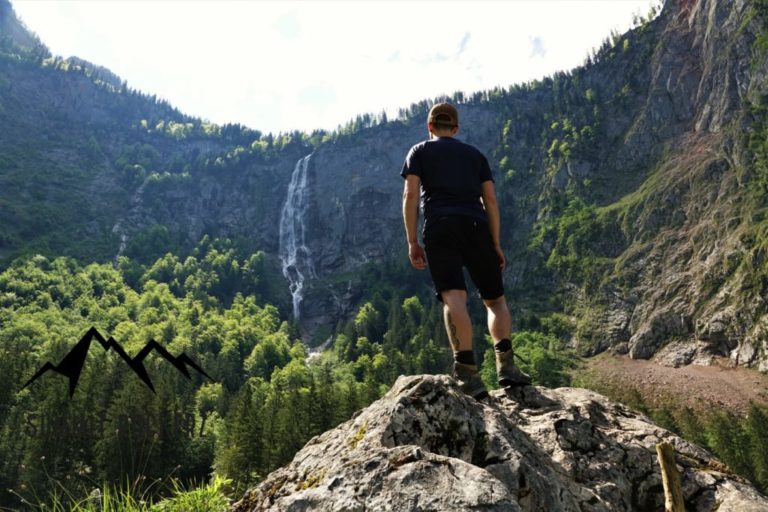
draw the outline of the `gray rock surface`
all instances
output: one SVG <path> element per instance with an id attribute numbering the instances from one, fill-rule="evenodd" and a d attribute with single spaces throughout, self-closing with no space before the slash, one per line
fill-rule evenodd
<path id="1" fill-rule="evenodd" d="M 464 396 L 447 375 L 401 376 L 387 394 L 347 422 L 310 440 L 288 465 L 275 471 L 233 506 L 232 511 L 454 511 L 477 510 L 504 511 L 663 511 L 663 489 L 654 447 L 664 440 L 674 446 L 688 512 L 768 510 L 768 500 L 702 449 L 651 423 L 646 417 L 591 391 L 573 388 L 550 389 L 530 387 L 515 392 L 496 390 L 486 404 Z"/>

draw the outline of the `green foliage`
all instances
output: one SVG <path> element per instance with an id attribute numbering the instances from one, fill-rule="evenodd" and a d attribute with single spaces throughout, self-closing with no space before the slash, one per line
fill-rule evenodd
<path id="1" fill-rule="evenodd" d="M 716 410 L 710 412 L 705 425 L 706 445 L 734 471 L 753 481 L 755 477 L 750 455 L 750 433 L 742 427 L 742 418 L 730 411 Z"/>
<path id="2" fill-rule="evenodd" d="M 155 262 L 139 276 L 139 292 L 126 285 L 120 268 L 136 269 L 126 257 L 117 271 L 108 264 L 91 264 L 83 268 L 70 258 L 48 259 L 40 255 L 17 260 L 0 277 L 0 467 L 0 482 L 17 493 L 2 496 L 3 503 L 15 496 L 34 502 L 33 490 L 43 496 L 54 482 L 64 482 L 74 496 L 96 479 L 114 486 L 125 480 L 150 480 L 173 474 L 182 480 L 200 479 L 209 473 L 214 460 L 217 439 L 226 440 L 225 423 L 232 399 L 245 380 L 248 358 L 263 341 L 262 353 L 277 340 L 284 346 L 282 360 L 270 361 L 254 356 L 250 364 L 269 376 L 286 363 L 302 361 L 307 356 L 273 306 L 258 306 L 255 296 L 208 286 L 173 286 L 174 272 L 166 273 L 163 266 L 174 259 L 172 255 Z M 91 348 L 73 400 L 69 399 L 64 379 L 50 372 L 26 389 L 18 389 L 45 361 L 59 362 L 75 342 L 91 325 L 116 338 L 130 355 L 137 352 L 152 337 L 173 353 L 185 352 L 217 380 L 211 383 L 192 370 L 190 382 L 163 360 L 150 356 L 144 361 L 158 394 L 153 394 L 113 353 Z M 196 255 L 204 261 L 196 266 L 194 274 L 201 282 L 210 283 L 212 275 L 232 266 L 233 257 L 223 256 L 216 241 Z M 226 308 L 207 292 L 236 293 L 222 298 L 230 305 Z M 307 439 L 304 430 L 287 447 L 295 451 L 297 444 Z M 288 380 L 287 388 L 307 385 L 307 380 Z M 257 265 L 252 257 L 241 268 Z"/>
<path id="3" fill-rule="evenodd" d="M 497 379 L 497 375 L 495 367 L 495 358 L 494 351 L 491 349 L 483 351 L 483 357 L 480 366 L 480 374 L 481 378 L 488 389 L 496 389 L 499 387 Z"/>
<path id="4" fill-rule="evenodd" d="M 215 474 L 210 482 L 206 485 L 189 490 L 185 490 L 177 480 L 172 480 L 174 488 L 174 496 L 161 501 L 150 508 L 150 512 L 186 512 L 190 511 L 209 512 L 225 512 L 229 510 L 230 500 L 224 493 L 226 487 L 230 485 L 232 481 Z"/>
<path id="5" fill-rule="evenodd" d="M 290 341 L 286 334 L 278 332 L 267 336 L 260 342 L 255 345 L 249 356 L 245 359 L 244 366 L 247 375 L 253 377 L 260 377 L 264 379 L 269 380 L 272 373 L 275 369 L 283 367 L 289 363 L 291 359 L 290 348 Z"/>
<path id="6" fill-rule="evenodd" d="M 752 16 L 748 14 L 745 18 L 750 18 L 754 15 L 760 22 L 760 30 L 754 44 L 754 51 L 752 69 L 754 70 L 765 61 L 765 57 L 768 52 L 768 0 L 753 0 L 750 7 Z M 745 23 L 749 20 L 745 19 Z"/>
<path id="7" fill-rule="evenodd" d="M 534 384 L 553 388 L 571 385 L 570 369 L 576 364 L 577 358 L 573 351 L 565 347 L 565 342 L 552 334 L 548 334 L 540 331 L 522 331 L 515 334 L 512 339 L 513 348 L 520 358 L 516 358 L 515 364 L 531 376 Z M 498 388 L 497 378 L 495 366 L 495 357 L 493 349 L 484 350 L 480 371 L 481 377 L 486 385 L 490 389 Z M 488 338 L 488 344 L 492 343 Z"/>
<path id="8" fill-rule="evenodd" d="M 598 214 L 596 208 L 588 205 L 579 197 L 572 197 L 561 215 L 541 223 L 536 234 L 531 241 L 531 249 L 541 249 L 548 246 L 552 247 L 547 256 L 546 265 L 568 281 L 594 286 L 606 271 L 613 266 L 615 256 L 619 249 L 614 238 L 620 232 L 610 216 Z"/>
<path id="9" fill-rule="evenodd" d="M 512 340 L 512 344 L 516 353 L 523 359 L 516 362 L 522 369 L 532 377 L 534 384 L 550 387 L 560 387 L 570 385 L 570 377 L 567 370 L 575 364 L 575 355 L 567 348 L 563 342 L 554 336 L 532 331 L 524 331 L 515 334 Z"/>
<path id="10" fill-rule="evenodd" d="M 170 483 L 163 486 L 170 488 L 171 496 L 154 503 L 150 493 L 137 494 L 132 485 L 121 488 L 107 486 L 93 489 L 87 498 L 80 499 L 71 495 L 64 485 L 59 488 L 48 499 L 37 503 L 29 502 L 25 504 L 40 510 L 49 510 L 53 512 L 101 512 L 105 511 L 124 512 L 227 512 L 231 501 L 225 493 L 225 489 L 232 482 L 215 474 L 210 482 L 188 491 L 177 479 L 170 479 Z"/>
<path id="11" fill-rule="evenodd" d="M 755 207 L 763 207 L 767 206 L 766 199 L 768 196 L 768 97 L 764 97 L 758 104 L 752 105 L 751 112 L 753 123 L 747 137 L 747 145 L 749 150 L 752 155 L 752 161 L 751 165 L 752 177 L 750 184 L 750 190 Z"/>
<path id="12" fill-rule="evenodd" d="M 556 312 L 546 316 L 540 320 L 541 327 L 539 330 L 563 342 L 567 342 L 570 338 L 575 328 L 573 320 L 565 314 Z"/>
<path id="13" fill-rule="evenodd" d="M 354 320 L 355 329 L 358 334 L 372 340 L 381 340 L 384 326 L 382 316 L 374 307 L 370 302 L 366 302 L 359 310 Z"/>
<path id="14" fill-rule="evenodd" d="M 733 471 L 753 482 L 761 492 L 766 492 L 768 488 L 768 421 L 768 408 L 762 405 L 751 403 L 745 415 L 716 408 L 707 409 L 703 412 L 686 409 L 682 411 L 670 410 L 679 427 L 676 431 L 685 437 L 709 449 Z"/>
<path id="15" fill-rule="evenodd" d="M 147 268 L 131 268 L 128 262 L 121 263 L 121 269 L 128 273 L 131 282 L 137 282 L 137 286 L 145 286 L 150 281 L 167 284 L 172 292 L 178 296 L 192 295 L 199 298 L 214 297 L 226 303 L 230 303 L 238 294 L 253 295 L 258 301 L 272 294 L 273 283 L 269 278 L 264 253 L 260 251 L 246 256 L 230 239 L 218 239 L 212 240 L 206 235 L 183 261 L 171 252 L 164 252 L 169 245 L 173 245 L 168 240 L 169 232 L 164 226 L 154 225 L 145 237 L 140 234 L 136 236 L 136 248 L 140 247 L 143 255 L 157 253 L 155 262 Z M 136 279 L 138 270 L 142 272 L 142 276 Z"/>
<path id="16" fill-rule="evenodd" d="M 761 492 L 765 493 L 768 489 L 768 409 L 759 406 L 753 403 L 751 404 L 747 414 L 745 423 L 742 427 L 746 436 L 749 441 L 749 462 L 751 466 L 755 481 L 760 483 Z"/>

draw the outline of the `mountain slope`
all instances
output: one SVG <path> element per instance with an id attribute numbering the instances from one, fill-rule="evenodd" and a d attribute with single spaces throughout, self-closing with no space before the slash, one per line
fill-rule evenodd
<path id="1" fill-rule="evenodd" d="M 614 204 L 597 207 L 596 216 L 614 220 L 631 242 L 603 281 L 595 321 L 596 333 L 608 329 L 612 336 L 596 342 L 610 344 L 625 342 L 632 357 L 648 358 L 673 338 L 697 342 L 697 351 L 687 351 L 684 360 L 689 363 L 698 353 L 730 354 L 741 364 L 752 364 L 764 350 L 766 278 L 763 217 L 767 206 L 763 178 L 766 166 L 755 154 L 755 139 L 765 140 L 763 107 L 766 99 L 766 53 L 758 42 L 765 37 L 766 19 L 765 2 L 681 2 L 677 8 L 666 8 L 661 18 L 667 23 L 654 57 L 658 62 L 648 104 L 667 98 L 669 104 L 655 112 L 677 112 L 686 131 L 664 140 L 667 155 L 643 185 Z"/>
<path id="2" fill-rule="evenodd" d="M 182 114 L 162 100 L 130 90 L 124 82 L 107 70 L 75 58 L 51 57 L 47 49 L 18 22 L 8 1 L 2 0 L 0 6 L 0 120 L 4 127 L 0 143 L 0 220 L 4 228 L 0 234 L 0 259 L 6 259 L 23 252 L 36 251 L 51 254 L 70 254 L 85 260 L 106 260 L 117 253 L 121 234 L 115 225 L 130 211 L 144 179 L 161 179 L 163 171 L 182 172 L 194 164 L 201 153 L 225 153 L 246 140 L 250 143 L 260 137 L 260 133 L 237 126 L 214 126 Z"/>

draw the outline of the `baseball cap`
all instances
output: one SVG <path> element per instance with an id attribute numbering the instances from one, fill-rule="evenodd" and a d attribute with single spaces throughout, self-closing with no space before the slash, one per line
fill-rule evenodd
<path id="1" fill-rule="evenodd" d="M 430 110 L 428 117 L 428 123 L 434 123 L 449 124 L 453 126 L 458 126 L 458 120 L 459 118 L 457 109 L 452 105 L 448 103 L 440 103 L 434 105 Z"/>

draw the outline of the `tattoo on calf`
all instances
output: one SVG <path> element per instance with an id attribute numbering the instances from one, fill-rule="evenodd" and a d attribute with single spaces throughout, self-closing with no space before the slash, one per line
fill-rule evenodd
<path id="1" fill-rule="evenodd" d="M 451 314 L 447 312 L 447 316 L 448 332 L 449 342 L 450 342 L 454 352 L 458 352 L 460 347 L 460 343 L 457 335 L 457 331 L 456 327 L 452 321 Z"/>

